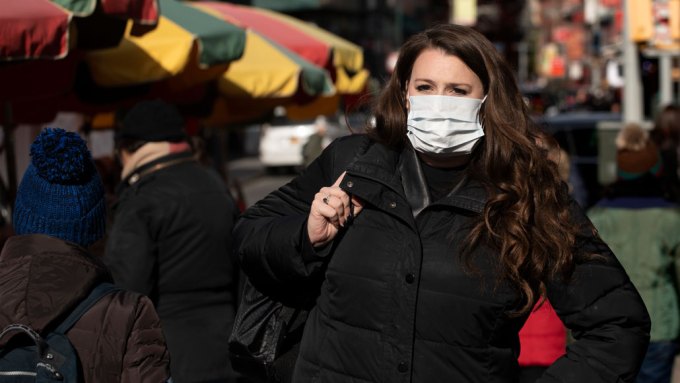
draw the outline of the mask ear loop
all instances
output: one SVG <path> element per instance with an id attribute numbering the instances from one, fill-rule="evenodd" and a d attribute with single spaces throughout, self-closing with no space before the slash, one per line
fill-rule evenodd
<path id="1" fill-rule="evenodd" d="M 480 126 L 482 127 L 482 131 L 485 131 L 484 126 L 482 123 L 480 116 L 481 108 L 480 111 L 478 113 L 478 118 L 477 116 Z M 481 101 L 480 105 L 480 109 L 484 103 L 488 96 L 488 94 L 486 94 Z"/>

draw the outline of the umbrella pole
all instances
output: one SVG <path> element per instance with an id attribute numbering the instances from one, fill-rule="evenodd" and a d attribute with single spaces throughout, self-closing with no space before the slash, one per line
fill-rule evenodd
<path id="1" fill-rule="evenodd" d="M 6 193 L 3 193 L 8 200 L 3 202 L 7 202 L 9 206 L 11 206 L 13 210 L 17 186 L 16 162 L 15 153 L 15 147 L 14 132 L 15 126 L 13 122 L 13 114 L 11 102 L 7 101 L 4 107 L 4 119 L 3 123 L 4 143 L 5 156 L 7 171 L 7 186 L 3 185 Z"/>

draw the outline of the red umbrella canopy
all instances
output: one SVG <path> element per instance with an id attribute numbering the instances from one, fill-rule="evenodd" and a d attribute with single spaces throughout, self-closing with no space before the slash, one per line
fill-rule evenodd
<path id="1" fill-rule="evenodd" d="M 117 45 L 123 36 L 128 20 L 132 20 L 133 26 L 138 33 L 149 30 L 155 26 L 159 17 L 158 0 L 3 0 L 0 10 L 0 83 L 4 84 L 0 89 L 0 102 L 4 103 L 23 100 L 41 100 L 63 94 L 72 87 L 77 66 L 80 61 L 83 50 L 103 48 Z"/>
<path id="2" fill-rule="evenodd" d="M 71 15 L 56 4 L 42 0 L 20 0 L 14 1 L 10 0 L 3 6 L 3 10 L 0 16 L 0 57 L 5 60 L 32 58 L 62 58 L 68 53 L 69 29 Z"/>
<path id="3" fill-rule="evenodd" d="M 116 45 L 122 36 L 127 18 L 136 24 L 144 26 L 154 26 L 158 19 L 158 0 L 4 0 L 0 12 L 0 61 L 10 61 L 24 59 L 60 59 L 65 57 L 73 46 L 79 45 L 77 35 L 82 40 L 86 48 Z M 95 37 L 92 28 L 96 28 Z"/>

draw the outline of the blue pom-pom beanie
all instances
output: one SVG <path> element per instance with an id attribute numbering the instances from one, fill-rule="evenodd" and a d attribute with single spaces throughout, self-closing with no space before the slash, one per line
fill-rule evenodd
<path id="1" fill-rule="evenodd" d="M 31 146 L 30 152 L 31 161 L 18 188 L 13 217 L 13 224 L 16 234 L 44 234 L 72 242 L 87 247 L 104 236 L 106 225 L 106 210 L 103 184 L 97 172 L 90 153 L 83 139 L 76 133 L 57 128 L 53 129 L 47 128 L 40 133 Z"/>

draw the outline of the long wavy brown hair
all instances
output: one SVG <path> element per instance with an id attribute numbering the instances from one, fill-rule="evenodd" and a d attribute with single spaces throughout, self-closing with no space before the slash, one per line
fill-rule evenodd
<path id="1" fill-rule="evenodd" d="M 483 213 L 470 232 L 462 253 L 467 266 L 471 267 L 472 249 L 482 243 L 499 252 L 499 280 L 506 280 L 516 287 L 522 299 L 517 315 L 528 312 L 546 291 L 546 283 L 553 278 L 569 278 L 573 272 L 575 239 L 579 229 L 570 222 L 568 189 L 561 181 L 555 164 L 547 159 L 546 151 L 537 145 L 540 129 L 531 119 L 512 71 L 493 45 L 481 34 L 468 27 L 445 24 L 433 27 L 410 38 L 401 48 L 394 72 L 380 95 L 374 108 L 375 128 L 368 131 L 372 138 L 394 148 L 400 148 L 407 144 L 406 133 L 407 112 L 406 105 L 406 87 L 415 61 L 422 51 L 429 48 L 440 49 L 461 59 L 481 79 L 487 98 L 480 111 L 480 118 L 485 130 L 485 137 L 472 154 L 468 168 L 469 175 L 480 181 L 486 187 L 488 198 Z"/>

